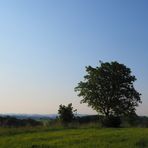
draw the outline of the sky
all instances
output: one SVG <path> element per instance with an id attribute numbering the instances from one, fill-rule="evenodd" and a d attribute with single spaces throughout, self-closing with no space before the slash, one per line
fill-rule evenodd
<path id="1" fill-rule="evenodd" d="M 79 113 L 86 114 L 95 114 L 97 113 L 85 104 L 80 104 L 81 97 L 80 99 L 74 89 L 85 74 L 85 66 L 90 65 L 94 67 L 98 66 L 100 59 L 104 62 L 117 61 L 124 64 L 132 70 L 132 74 L 136 76 L 137 80 L 134 87 L 142 94 L 141 98 L 143 103 L 137 108 L 137 113 L 140 115 L 148 115 L 148 58 L 148 0 L 62 0 L 1 0 L 0 3 L 0 113 L 8 113 L 49 114 L 56 113 L 60 104 L 65 104 L 72 103 Z"/>

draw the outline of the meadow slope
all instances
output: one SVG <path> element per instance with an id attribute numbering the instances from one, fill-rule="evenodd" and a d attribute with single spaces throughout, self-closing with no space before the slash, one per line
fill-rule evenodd
<path id="1" fill-rule="evenodd" d="M 53 129 L 41 128 L 36 129 L 34 128 L 17 128 L 19 129 L 11 128 L 0 128 L 0 148 L 126 148 L 147 148 L 148 146 L 148 129 L 146 128 L 128 128 L 112 129 L 90 128 L 72 129 L 57 128 Z"/>

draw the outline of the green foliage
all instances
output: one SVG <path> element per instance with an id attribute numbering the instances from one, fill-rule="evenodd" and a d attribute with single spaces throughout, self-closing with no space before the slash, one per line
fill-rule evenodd
<path id="1" fill-rule="evenodd" d="M 69 106 L 62 105 L 62 103 L 59 107 L 59 110 L 58 111 L 59 117 L 62 122 L 66 124 L 72 122 L 73 121 L 75 116 L 74 117 L 74 113 L 77 111 L 73 109 L 72 104 L 71 102 L 70 104 L 67 105 Z"/>
<path id="2" fill-rule="evenodd" d="M 124 65 L 117 62 L 106 63 L 100 62 L 101 66 L 99 67 L 94 68 L 90 66 L 86 67 L 87 76 L 86 74 L 84 77 L 84 81 L 81 81 L 75 89 L 75 91 L 79 92 L 78 96 L 83 97 L 83 98 L 80 103 L 86 103 L 99 113 L 106 116 L 107 117 L 114 116 L 118 117 L 120 116 L 127 115 L 132 112 L 135 112 L 135 106 L 136 108 L 140 102 L 141 104 L 140 94 L 135 89 L 133 84 L 136 80 L 135 76 L 131 74 L 131 70 Z"/>

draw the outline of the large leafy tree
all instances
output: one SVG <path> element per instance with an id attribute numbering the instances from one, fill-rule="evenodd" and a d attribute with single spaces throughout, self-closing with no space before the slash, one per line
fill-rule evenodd
<path id="1" fill-rule="evenodd" d="M 131 72 L 130 68 L 128 68 L 123 64 L 119 64 L 117 61 L 109 63 L 109 62 L 102 63 L 104 62 L 100 62 L 100 67 L 98 67 L 94 68 L 90 66 L 86 67 L 87 76 L 86 74 L 84 77 L 84 81 L 81 81 L 75 89 L 75 91 L 79 92 L 78 96 L 82 97 L 81 103 L 86 103 L 99 113 L 106 116 L 107 117 L 113 116 L 114 117 L 118 117 L 123 115 L 127 115 L 132 113 L 135 112 L 136 108 L 141 101 L 140 96 L 141 94 L 135 90 L 133 83 L 137 80 L 135 76 L 131 74 Z"/>

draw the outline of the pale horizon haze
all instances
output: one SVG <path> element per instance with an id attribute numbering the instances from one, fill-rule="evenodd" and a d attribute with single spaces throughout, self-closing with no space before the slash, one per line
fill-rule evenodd
<path id="1" fill-rule="evenodd" d="M 85 74 L 85 66 L 90 65 L 94 67 L 98 66 L 100 60 L 106 62 L 117 61 L 124 64 L 132 70 L 132 74 L 136 76 L 135 88 L 142 94 L 141 98 L 143 103 L 137 108 L 137 113 L 140 115 L 148 115 L 148 0 L 1 0 L 0 3 L 0 114 L 11 113 L 42 114 L 51 114 L 56 113 L 60 104 L 66 105 L 71 102 L 80 114 L 95 114 L 97 113 L 85 104 L 80 104 L 81 97 L 80 99 L 74 89 Z"/>

